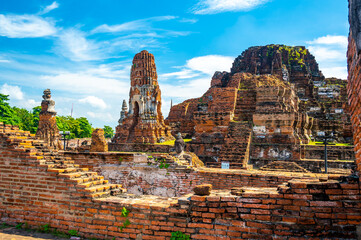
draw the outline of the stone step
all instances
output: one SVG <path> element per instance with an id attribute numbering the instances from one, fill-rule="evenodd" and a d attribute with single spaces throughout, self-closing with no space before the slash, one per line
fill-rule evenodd
<path id="1" fill-rule="evenodd" d="M 107 180 L 99 179 L 101 180 L 96 180 L 90 181 L 83 183 L 78 184 L 77 187 L 80 188 L 85 189 L 83 188 L 88 188 L 97 186 L 102 185 L 106 185 L 110 182 Z"/>
<path id="2" fill-rule="evenodd" d="M 78 171 L 82 172 L 85 172 L 89 170 L 88 168 L 63 168 L 65 169 L 59 168 L 50 168 L 46 171 L 50 172 L 63 173 L 69 173 L 80 172 Z"/>
<path id="3" fill-rule="evenodd" d="M 103 192 L 111 190 L 117 188 L 117 185 L 115 184 L 101 184 L 103 185 L 98 185 L 89 187 L 82 189 L 77 190 L 80 192 L 88 192 L 90 193 Z"/>
<path id="4" fill-rule="evenodd" d="M 97 172 L 83 171 L 85 172 L 81 172 L 65 173 L 61 173 L 58 175 L 69 179 L 76 179 L 84 177 L 84 178 L 86 177 L 97 176 L 98 174 Z"/>
<path id="5" fill-rule="evenodd" d="M 69 181 L 74 182 L 78 184 L 86 183 L 89 182 L 93 181 L 104 180 L 104 176 L 97 175 L 94 175 L 90 176 L 85 176 L 77 178 L 73 178 L 69 179 Z"/>

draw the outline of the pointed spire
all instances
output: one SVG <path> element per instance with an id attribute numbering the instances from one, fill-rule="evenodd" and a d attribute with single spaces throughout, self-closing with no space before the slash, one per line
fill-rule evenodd
<path id="1" fill-rule="evenodd" d="M 125 100 L 123 100 L 122 107 L 123 112 L 124 111 L 128 111 L 128 109 L 127 104 Z"/>
<path id="2" fill-rule="evenodd" d="M 125 100 L 123 100 L 122 107 L 122 111 L 120 113 L 120 120 L 119 118 L 118 122 L 121 126 L 124 118 L 125 118 L 127 111 L 128 113 L 128 108 Z"/>
<path id="3" fill-rule="evenodd" d="M 171 98 L 171 104 L 170 108 L 172 108 L 173 104 L 172 99 Z"/>

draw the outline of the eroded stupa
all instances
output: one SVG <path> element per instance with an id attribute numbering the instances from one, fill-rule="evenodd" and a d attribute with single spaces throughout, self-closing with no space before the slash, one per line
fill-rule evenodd
<path id="1" fill-rule="evenodd" d="M 161 110 L 161 91 L 158 84 L 157 77 L 156 67 L 153 54 L 152 54 L 144 50 L 135 55 L 132 64 L 131 73 L 130 77 L 131 81 L 129 105 L 129 112 L 124 100 L 119 124 L 116 128 L 116 133 L 113 139 L 113 143 L 154 143 L 171 139 L 173 139 L 168 127 L 164 122 L 163 116 Z"/>

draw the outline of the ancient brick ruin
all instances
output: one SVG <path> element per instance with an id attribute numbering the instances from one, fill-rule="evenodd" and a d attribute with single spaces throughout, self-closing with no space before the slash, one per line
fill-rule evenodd
<path id="1" fill-rule="evenodd" d="M 41 111 L 39 115 L 39 125 L 36 133 L 36 137 L 45 141 L 50 147 L 55 148 L 60 148 L 59 139 L 59 132 L 58 128 L 56 124 L 56 120 L 55 101 L 51 99 L 51 93 L 50 89 L 46 89 L 43 93 L 44 93 L 42 102 L 41 103 Z"/>
<path id="2" fill-rule="evenodd" d="M 131 70 L 131 83 L 129 105 L 129 111 L 127 111 L 126 101 L 123 101 L 121 116 L 119 124 L 116 128 L 116 133 L 113 139 L 113 143 L 155 143 L 164 140 L 173 139 L 168 128 L 165 124 L 161 110 L 161 92 L 158 84 L 156 68 L 153 55 L 144 50 L 134 56 L 133 63 Z"/>
<path id="3" fill-rule="evenodd" d="M 98 152 L 94 152 L 60 151 L 46 138 L 23 131 L 14 126 L 0 124 L 0 221 L 15 225 L 21 223 L 34 229 L 49 223 L 49 228 L 64 232 L 75 230 L 80 236 L 92 239 L 150 239 L 165 240 L 171 238 L 172 233 L 179 231 L 194 239 L 280 239 L 285 240 L 308 239 L 361 239 L 361 189 L 360 178 L 361 166 L 360 143 L 361 127 L 359 118 L 361 106 L 360 92 L 361 80 L 360 6 L 359 1 L 350 0 L 350 31 L 348 55 L 349 80 L 347 90 L 350 108 L 344 104 L 344 81 L 336 79 L 324 79 L 311 55 L 303 48 L 297 48 L 301 58 L 284 46 L 257 47 L 237 58 L 231 72 L 216 73 L 212 80 L 211 87 L 201 98 L 188 100 L 173 107 L 168 119 L 174 133 L 179 131 L 194 139 L 186 148 L 211 159 L 218 157 L 218 162 L 209 160 L 208 164 L 217 168 L 205 167 L 194 153 L 186 153 L 192 156 L 190 160 L 177 158 L 174 154 L 170 154 L 172 146 L 149 144 L 159 140 L 155 131 L 157 126 L 162 126 L 166 137 L 166 126 L 160 117 L 144 135 L 148 140 L 139 138 L 139 129 L 148 124 L 140 115 L 145 112 L 144 117 L 161 116 L 150 111 L 158 106 L 152 97 L 154 88 L 159 90 L 158 84 L 151 86 L 137 82 L 131 89 L 129 111 L 124 101 L 116 139 L 122 143 L 112 143 L 108 145 L 127 147 L 134 152 Z M 333 130 L 338 131 L 338 141 L 346 143 L 351 135 L 348 112 L 350 113 L 355 147 L 357 171 L 325 174 L 308 170 L 307 166 L 322 166 L 318 146 L 306 145 L 315 132 Z M 330 165 L 340 166 L 340 159 L 347 158 L 349 147 L 332 146 Z M 201 184 L 212 184 L 210 195 L 204 196 L 193 194 L 193 188 Z M 95 131 L 93 145 L 105 149 L 101 131 Z M 141 52 L 135 61 L 148 59 L 155 71 L 154 58 L 146 52 Z M 55 106 L 46 96 L 44 104 L 44 113 L 55 113 L 50 106 Z M 228 161 L 236 169 L 220 169 L 219 161 Z M 149 95 L 132 93 L 138 89 L 149 89 Z M 319 155 L 316 159 L 303 160 L 311 151 L 313 155 Z M 139 104 L 139 114 L 135 120 L 135 105 Z M 250 162 L 260 169 L 247 169 Z M 134 64 L 132 70 L 132 75 L 137 68 L 143 66 Z M 146 81 L 142 78 L 131 78 L 135 81 Z M 146 111 L 141 111 L 140 103 L 144 104 Z M 347 162 L 342 161 L 348 169 L 352 166 Z M 332 93 L 322 87 L 334 89 Z"/>
<path id="4" fill-rule="evenodd" d="M 356 158 L 356 163 L 358 171 L 361 172 L 361 151 L 360 153 L 361 145 L 361 121 L 360 117 L 361 111 L 361 95 L 360 97 L 361 89 L 361 57 L 360 53 L 361 49 L 361 40 L 360 36 L 361 30 L 360 24 L 361 20 L 360 12 L 361 6 L 361 2 L 354 0 L 349 0 L 349 19 L 350 25 L 349 42 L 347 55 L 348 59 L 348 88 L 347 90 L 349 98 L 352 125 L 353 129 L 355 146 Z"/>
<path id="5" fill-rule="evenodd" d="M 313 163 L 305 164 L 299 161 L 307 156 L 320 159 L 317 155 L 312 155 L 304 145 L 315 139 L 319 133 L 333 133 L 336 142 L 352 144 L 352 135 L 349 111 L 346 92 L 346 81 L 334 78 L 326 79 L 322 74 L 315 59 L 305 47 L 292 47 L 281 45 L 270 45 L 262 47 L 251 47 L 235 59 L 231 72 L 216 72 L 213 76 L 209 90 L 200 98 L 187 100 L 180 104 L 173 106 L 166 121 L 172 128 L 173 133 L 178 131 L 193 139 L 189 146 L 189 150 L 194 151 L 210 167 L 220 167 L 222 162 L 230 163 L 230 168 L 238 168 L 261 167 L 276 160 L 292 161 L 309 169 L 313 167 Z M 339 155 L 344 155 L 344 160 L 354 160 L 352 147 L 348 148 L 339 147 Z"/>
<path id="6" fill-rule="evenodd" d="M 104 130 L 99 128 L 98 128 L 93 131 L 92 136 L 90 150 L 92 152 L 107 152 L 108 150 L 108 144 L 104 136 Z"/>

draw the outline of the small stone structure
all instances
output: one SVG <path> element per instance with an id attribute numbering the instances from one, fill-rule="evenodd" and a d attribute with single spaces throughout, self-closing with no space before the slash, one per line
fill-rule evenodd
<path id="1" fill-rule="evenodd" d="M 50 89 L 46 89 L 43 93 L 44 93 L 42 102 L 41 103 L 41 111 L 39 114 L 39 123 L 38 128 L 36 133 L 36 137 L 43 140 L 47 143 L 49 147 L 57 149 L 62 147 L 59 141 L 59 131 L 57 125 L 56 120 L 55 101 L 51 99 L 51 93 Z"/>
<path id="2" fill-rule="evenodd" d="M 108 150 L 108 145 L 104 136 L 104 130 L 100 128 L 98 128 L 94 130 L 92 134 L 92 140 L 90 150 L 90 152 L 107 152 Z"/>
<path id="3" fill-rule="evenodd" d="M 203 184 L 195 186 L 193 190 L 195 194 L 195 195 L 206 196 L 210 195 L 211 194 L 212 186 L 211 184 Z"/>
<path id="4" fill-rule="evenodd" d="M 169 127 L 165 125 L 161 109 L 161 92 L 158 84 L 156 68 L 153 55 L 144 50 L 134 56 L 131 72 L 131 83 L 129 105 L 129 113 L 125 101 L 123 103 L 119 124 L 116 128 L 116 132 L 112 142 L 115 143 L 157 143 L 162 139 L 167 140 L 174 139 L 170 133 Z"/>

